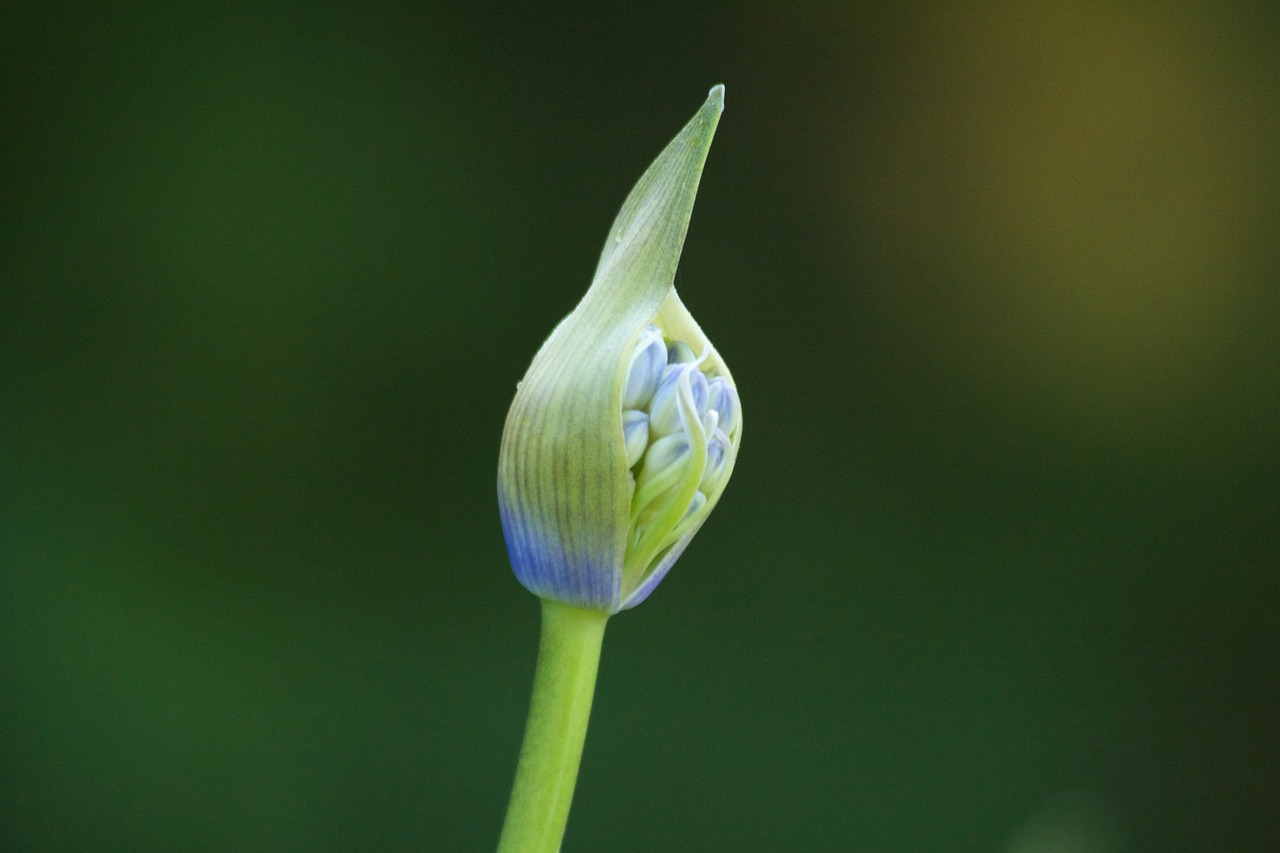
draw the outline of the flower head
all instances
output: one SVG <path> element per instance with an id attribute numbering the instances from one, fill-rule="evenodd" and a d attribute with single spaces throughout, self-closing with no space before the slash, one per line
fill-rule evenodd
<path id="1" fill-rule="evenodd" d="M 519 385 L 506 422 L 499 459 L 499 506 L 510 558 L 517 578 L 536 595 L 582 608 L 613 613 L 642 602 L 670 569 L 716 504 L 731 473 L 741 438 L 742 422 L 736 386 L 722 359 L 678 298 L 673 281 L 707 151 L 723 106 L 723 86 L 715 87 L 703 107 L 649 167 L 626 200 L 611 229 L 589 291 L 542 346 Z"/>

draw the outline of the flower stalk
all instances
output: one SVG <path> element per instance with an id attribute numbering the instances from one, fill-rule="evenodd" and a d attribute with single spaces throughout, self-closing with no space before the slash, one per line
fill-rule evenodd
<path id="1" fill-rule="evenodd" d="M 539 652 L 527 725 L 513 789 L 498 849 L 499 853 L 553 853 L 558 850 L 566 825 L 587 729 L 607 614 L 573 608 L 555 601 L 543 600 Z"/>

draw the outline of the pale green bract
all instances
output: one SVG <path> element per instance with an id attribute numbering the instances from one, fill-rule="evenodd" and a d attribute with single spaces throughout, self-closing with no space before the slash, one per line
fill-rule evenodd
<path id="1" fill-rule="evenodd" d="M 726 365 L 675 293 L 673 281 L 707 152 L 723 107 L 724 89 L 716 86 L 701 109 L 649 167 L 629 195 L 611 228 L 589 291 L 542 346 L 519 385 L 505 424 L 499 459 L 498 493 L 502 524 L 513 569 L 520 582 L 538 596 L 583 609 L 614 613 L 640 603 L 660 582 L 715 506 L 731 473 L 741 439 L 742 421 L 736 386 Z"/>

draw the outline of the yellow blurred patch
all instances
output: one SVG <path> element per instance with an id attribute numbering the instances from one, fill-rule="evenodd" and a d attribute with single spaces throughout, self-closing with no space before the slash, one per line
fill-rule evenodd
<path id="1" fill-rule="evenodd" d="M 895 89 L 874 115 L 845 115 L 848 146 L 841 149 L 835 202 L 854 230 L 860 256 L 889 277 L 885 296 L 903 331 L 981 381 L 1030 389 L 1046 385 L 1076 414 L 1112 426 L 1137 410 L 1161 406 L 1197 393 L 1217 368 L 1249 307 L 1248 225 L 1268 204 L 1270 160 L 1258 119 L 1273 111 L 1280 95 L 1245 70 L 1228 34 L 1184 8 L 1145 12 L 1096 3 L 1048 6 L 1009 3 L 917 19 L 907 28 L 893 69 L 880 69 Z"/>

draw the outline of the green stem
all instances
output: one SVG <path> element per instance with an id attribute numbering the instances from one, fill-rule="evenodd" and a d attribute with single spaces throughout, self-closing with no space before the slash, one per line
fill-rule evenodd
<path id="1" fill-rule="evenodd" d="M 497 853 L 555 853 L 559 848 L 567 821 L 587 728 L 607 614 L 583 610 L 543 599 L 541 636 L 530 711 L 512 793 Z"/>

